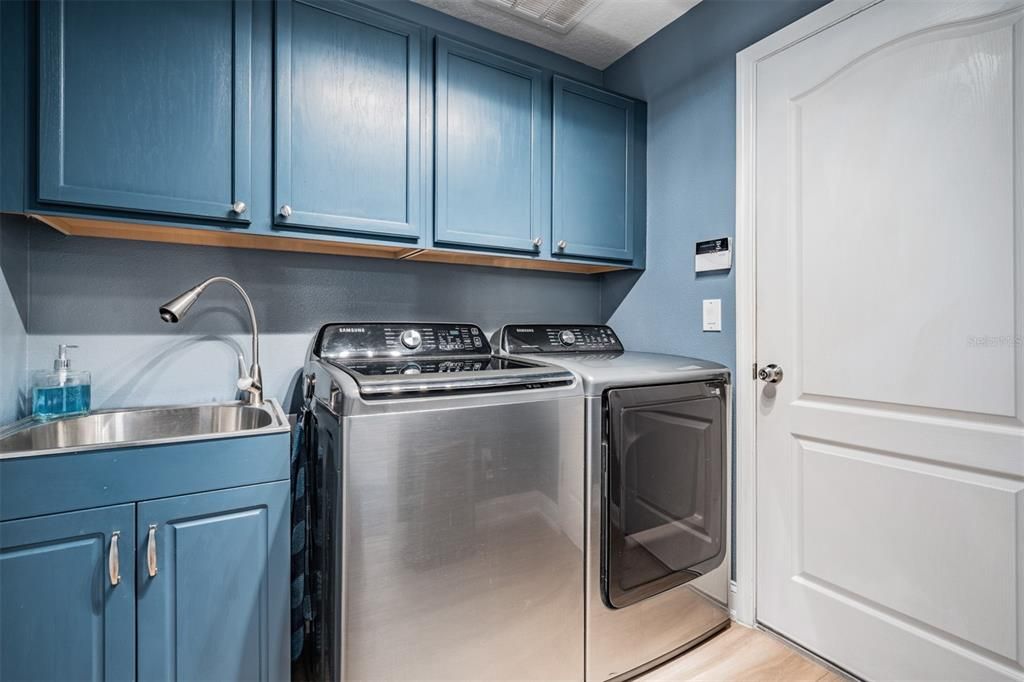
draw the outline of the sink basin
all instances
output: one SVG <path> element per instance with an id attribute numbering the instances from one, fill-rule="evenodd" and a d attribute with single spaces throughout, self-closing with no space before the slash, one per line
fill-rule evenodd
<path id="1" fill-rule="evenodd" d="M 25 419 L 0 432 L 0 458 L 54 453 L 59 451 L 101 449 L 112 447 L 177 442 L 244 435 L 260 432 L 288 431 L 289 424 L 279 405 L 271 400 L 258 407 L 240 403 L 225 403 L 97 411 L 86 415 L 48 421 Z"/>

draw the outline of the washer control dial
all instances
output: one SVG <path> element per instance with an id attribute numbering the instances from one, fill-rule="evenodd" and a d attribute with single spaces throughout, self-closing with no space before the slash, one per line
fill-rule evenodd
<path id="1" fill-rule="evenodd" d="M 417 330 L 411 329 L 410 330 L 406 330 L 401 333 L 400 338 L 402 345 L 411 350 L 418 348 L 421 344 L 422 340 L 421 335 Z"/>
<path id="2" fill-rule="evenodd" d="M 576 341 L 576 336 L 572 331 L 568 330 L 562 330 L 559 334 L 558 338 L 561 344 L 565 346 L 572 346 Z"/>

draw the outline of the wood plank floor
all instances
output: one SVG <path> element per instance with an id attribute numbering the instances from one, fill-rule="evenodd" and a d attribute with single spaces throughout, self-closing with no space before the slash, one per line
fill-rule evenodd
<path id="1" fill-rule="evenodd" d="M 822 666 L 775 638 L 763 632 L 734 623 L 728 629 L 688 652 L 635 679 L 641 682 L 673 682 L 690 681 L 719 682 L 747 681 L 768 682 L 846 682 L 846 678 Z"/>

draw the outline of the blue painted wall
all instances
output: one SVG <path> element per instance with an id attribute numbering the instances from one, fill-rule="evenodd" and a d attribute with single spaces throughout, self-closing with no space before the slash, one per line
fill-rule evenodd
<path id="1" fill-rule="evenodd" d="M 0 214 L 0 425 L 14 420 L 21 411 L 25 395 L 27 339 L 26 325 L 28 305 L 28 243 L 27 220 L 19 216 Z"/>
<path id="2" fill-rule="evenodd" d="M 720 362 L 735 370 L 735 272 L 694 273 L 695 241 L 735 235 L 735 189 L 736 53 L 825 4 L 825 0 L 704 0 L 605 70 L 605 87 L 648 101 L 647 202 L 647 268 L 644 272 L 611 273 L 605 276 L 602 292 L 602 315 L 615 328 L 629 349 L 695 356 Z M 702 300 L 718 298 L 722 301 L 722 332 L 702 332 Z M 732 568 L 735 572 L 735 547 L 733 543 Z M 732 520 L 735 539 L 735 499 Z"/>
<path id="3" fill-rule="evenodd" d="M 647 212 L 647 270 L 642 273 L 614 273 L 606 276 L 603 291 L 602 314 L 632 349 L 698 356 L 735 366 L 735 286 L 733 272 L 694 274 L 694 242 L 722 236 L 735 236 L 735 93 L 736 53 L 820 6 L 825 0 L 705 0 L 608 68 L 604 75 L 604 86 L 648 101 Z M 702 299 L 721 298 L 723 309 L 723 331 L 715 333 L 702 331 Z"/>
<path id="4" fill-rule="evenodd" d="M 25 385 L 27 297 L 28 283 L 28 266 L 26 218 L 0 213 L 0 425 L 15 419 L 20 412 Z M 3 192 L 19 192 L 21 174 L 11 175 L 12 163 L 21 157 L 10 152 L 21 143 L 21 138 L 13 133 L 23 127 L 23 109 L 15 97 L 18 92 L 21 74 L 5 57 L 6 51 L 0 48 L 0 207 L 9 203 Z M 0 45 L 16 47 L 21 43 L 17 26 L 6 17 L 10 9 L 7 3 L 0 2 Z"/>

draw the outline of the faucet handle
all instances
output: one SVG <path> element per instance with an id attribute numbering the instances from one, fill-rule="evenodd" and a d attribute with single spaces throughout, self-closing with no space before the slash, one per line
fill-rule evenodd
<path id="1" fill-rule="evenodd" d="M 261 379 L 253 375 L 259 373 L 258 368 L 246 368 L 243 355 L 239 353 L 238 358 L 239 377 L 236 382 L 237 389 L 242 393 L 248 393 L 250 402 L 254 401 L 259 402 L 262 391 L 262 384 Z"/>
<path id="2" fill-rule="evenodd" d="M 238 364 L 238 371 L 239 375 L 236 384 L 239 391 L 248 391 L 254 386 L 255 382 L 245 364 L 243 355 L 240 352 L 237 356 Z"/>
<path id="3" fill-rule="evenodd" d="M 239 390 L 242 394 L 246 394 L 244 397 L 247 403 L 251 405 L 258 405 L 262 403 L 262 384 L 251 376 L 247 376 L 239 379 L 237 383 Z"/>

